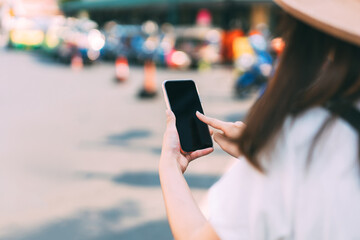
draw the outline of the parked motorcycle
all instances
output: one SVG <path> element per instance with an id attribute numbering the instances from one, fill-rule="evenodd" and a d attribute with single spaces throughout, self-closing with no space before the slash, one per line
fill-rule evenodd
<path id="1" fill-rule="evenodd" d="M 248 37 L 242 37 L 241 41 L 238 42 L 238 44 L 242 44 L 240 53 L 235 63 L 235 67 L 238 73 L 237 76 L 238 76 L 235 82 L 235 93 L 236 97 L 243 99 L 248 97 L 255 91 L 265 88 L 267 82 L 273 71 L 273 58 L 269 52 L 268 53 L 267 43 L 264 37 L 260 34 L 255 34 Z"/>

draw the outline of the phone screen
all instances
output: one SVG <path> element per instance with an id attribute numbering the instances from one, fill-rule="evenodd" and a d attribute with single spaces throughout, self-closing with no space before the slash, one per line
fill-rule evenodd
<path id="1" fill-rule="evenodd" d="M 203 113 L 203 111 L 195 84 L 192 80 L 175 80 L 171 81 L 167 81 L 163 84 L 167 95 L 170 107 L 176 118 L 176 125 L 182 150 L 186 152 L 190 152 L 201 149 L 212 147 L 212 140 L 209 131 L 208 126 L 197 118 L 196 111 Z"/>

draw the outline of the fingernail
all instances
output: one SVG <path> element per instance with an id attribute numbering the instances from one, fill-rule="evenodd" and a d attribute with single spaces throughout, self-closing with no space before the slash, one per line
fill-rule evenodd
<path id="1" fill-rule="evenodd" d="M 198 111 L 196 111 L 197 114 L 204 115 Z"/>

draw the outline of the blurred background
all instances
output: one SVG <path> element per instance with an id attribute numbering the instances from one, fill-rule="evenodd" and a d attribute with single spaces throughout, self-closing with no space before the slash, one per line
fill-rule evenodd
<path id="1" fill-rule="evenodd" d="M 165 213 L 157 170 L 161 149 L 162 136 L 165 126 L 165 106 L 160 85 L 166 79 L 193 79 L 197 84 L 206 114 L 226 121 L 242 120 L 251 105 L 263 92 L 284 46 L 283 40 L 275 35 L 281 10 L 268 0 L 57 0 L 0 0 L 0 235 L 0 239 L 8 240 L 91 239 L 172 239 Z M 208 189 L 234 161 L 216 146 L 213 154 L 193 162 L 185 175 L 197 201 L 202 205 Z"/>

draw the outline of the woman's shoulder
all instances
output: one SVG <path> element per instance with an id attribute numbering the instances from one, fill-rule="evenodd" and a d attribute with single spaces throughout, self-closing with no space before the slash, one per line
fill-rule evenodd
<path id="1" fill-rule="evenodd" d="M 358 163 L 358 133 L 351 125 L 341 118 L 338 117 L 332 118 L 332 113 L 321 107 L 314 107 L 297 116 L 288 116 L 279 132 L 273 140 L 261 154 L 260 159 L 265 169 L 276 174 L 280 171 L 284 171 L 284 167 L 293 167 L 304 170 L 309 169 L 316 172 L 325 172 L 329 169 L 331 173 L 334 169 L 339 169 L 340 165 L 347 168 Z"/>
<path id="2" fill-rule="evenodd" d="M 358 203 L 360 198 L 360 173 L 358 144 L 359 134 L 347 121 L 337 116 L 333 121 L 329 121 L 332 115 L 329 111 L 324 108 L 317 107 L 309 110 L 297 117 L 289 117 L 284 125 L 283 132 L 284 141 L 289 141 L 287 156 L 292 156 L 291 158 L 284 161 L 295 169 L 291 174 L 296 176 L 293 179 L 293 187 L 297 191 L 291 195 L 296 196 L 296 200 L 292 200 L 295 209 L 295 214 L 297 225 L 294 227 L 300 230 L 297 232 L 302 234 L 298 239 L 305 239 L 309 236 L 323 236 L 320 231 L 327 232 L 334 232 L 334 239 L 357 239 L 352 237 L 357 236 L 358 238 L 360 233 L 357 226 L 352 222 L 358 222 L 359 218 L 360 208 Z M 317 229 L 310 229 L 310 226 L 316 226 Z M 288 171 L 291 167 L 282 169 Z"/>
<path id="3" fill-rule="evenodd" d="M 303 239 L 324 239 L 322 233 L 332 231 L 339 236 L 347 237 L 335 237 L 335 239 L 357 239 L 348 236 L 359 236 L 360 232 L 354 222 L 359 222 L 360 205 L 358 204 L 360 197 L 360 177 L 358 155 L 358 132 L 344 120 L 338 117 L 331 121 L 331 113 L 324 108 L 317 107 L 308 110 L 299 116 L 287 118 L 278 136 L 273 142 L 273 146 L 263 153 L 261 160 L 267 165 L 268 174 L 262 183 L 264 198 L 273 200 L 270 205 L 266 202 L 260 203 L 258 209 L 262 209 L 272 220 L 283 215 L 282 223 L 285 227 L 287 221 L 296 221 L 295 228 L 300 235 L 296 238 Z M 291 226 L 287 228 L 290 232 Z M 356 217 L 350 213 L 355 213 Z M 313 230 L 312 226 L 316 226 Z"/>
<path id="4" fill-rule="evenodd" d="M 354 164 L 358 164 L 357 157 L 357 135 L 354 129 L 342 119 L 336 119 L 324 132 L 318 140 L 314 142 L 315 137 L 322 127 L 331 116 L 330 112 L 323 108 L 313 108 L 296 117 L 288 117 L 277 137 L 272 143 L 271 148 L 261 154 L 260 159 L 267 169 L 266 174 L 261 174 L 252 167 L 244 158 L 240 158 L 232 168 L 211 188 L 209 197 L 210 221 L 223 239 L 238 239 L 240 235 L 247 239 L 256 238 L 266 233 L 269 239 L 291 238 L 294 229 L 301 234 L 296 238 L 303 239 L 326 239 L 321 233 L 328 232 L 327 226 L 332 229 L 336 236 L 344 236 L 337 239 L 349 239 L 359 233 L 354 222 L 358 222 L 360 210 L 357 202 L 360 198 L 359 189 L 359 174 Z M 309 168 L 305 167 L 308 162 L 309 156 L 311 156 Z M 313 155 L 308 154 L 313 148 Z M 352 212 L 357 214 L 351 216 Z"/>
<path id="5" fill-rule="evenodd" d="M 326 178 L 332 176 L 339 175 L 352 169 L 358 164 L 358 141 L 359 133 L 347 122 L 343 119 L 339 117 L 332 118 L 332 114 L 324 108 L 316 107 L 308 110 L 296 117 L 290 116 L 285 120 L 284 124 L 277 137 L 264 153 L 261 159 L 266 167 L 272 172 L 284 171 L 289 168 L 303 169 L 303 173 L 309 174 L 308 177 L 312 176 L 319 180 L 319 173 Z"/>
<path id="6" fill-rule="evenodd" d="M 332 118 L 332 113 L 322 107 L 314 107 L 295 117 L 294 116 L 290 116 L 285 120 L 280 136 L 284 138 L 295 146 L 307 145 L 311 147 L 318 142 L 322 143 L 331 142 L 335 143 L 338 142 L 343 142 L 344 144 L 348 142 L 355 144 L 358 133 L 348 122 L 340 117 Z"/>

